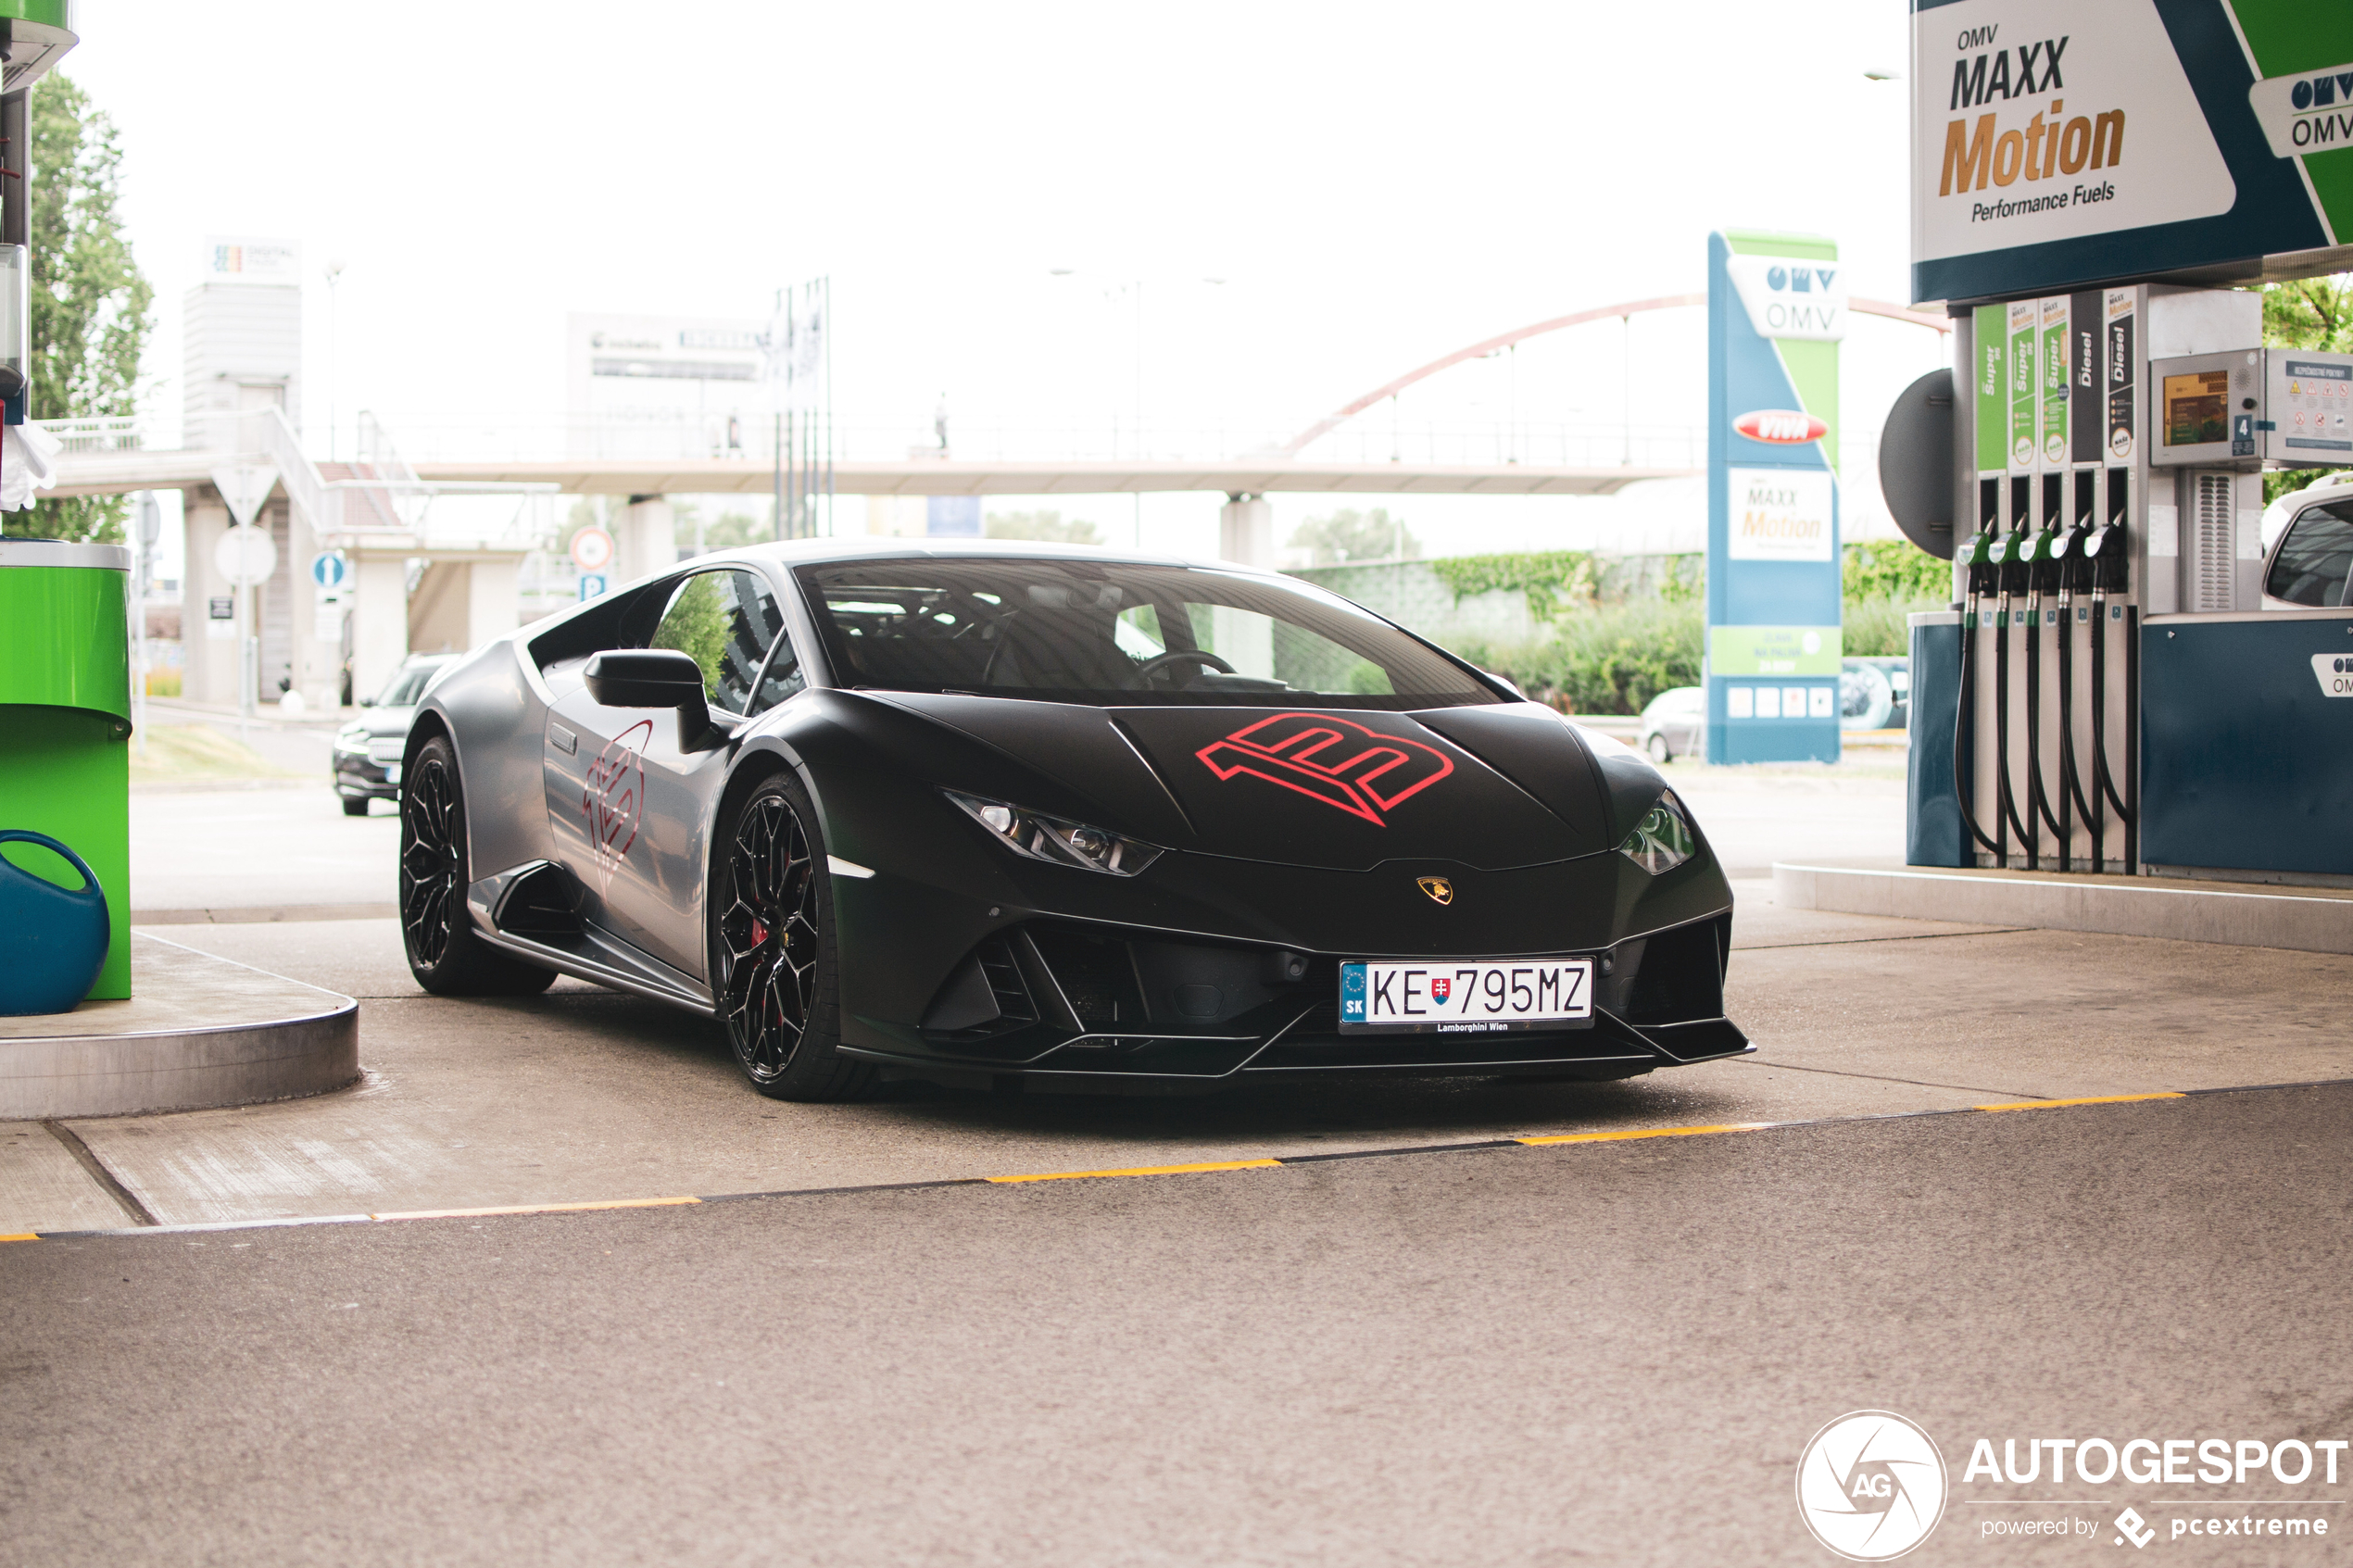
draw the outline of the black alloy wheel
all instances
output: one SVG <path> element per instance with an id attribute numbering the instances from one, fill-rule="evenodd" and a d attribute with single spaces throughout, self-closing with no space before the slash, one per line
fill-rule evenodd
<path id="1" fill-rule="evenodd" d="M 554 972 L 492 947 L 476 932 L 465 906 L 468 874 L 462 796 L 454 755 L 446 736 L 435 735 L 419 750 L 401 796 L 398 893 L 404 947 L 413 975 L 425 989 L 442 996 L 518 995 L 540 992 L 554 981 Z"/>
<path id="2" fill-rule="evenodd" d="M 713 993 L 737 1062 L 754 1087 L 770 1098 L 812 1101 L 844 1100 L 863 1093 L 876 1078 L 873 1066 L 846 1058 L 837 1049 L 837 966 L 832 926 L 830 878 L 806 793 L 787 775 L 776 774 L 756 784 L 736 808 L 722 845 L 711 892 Z"/>

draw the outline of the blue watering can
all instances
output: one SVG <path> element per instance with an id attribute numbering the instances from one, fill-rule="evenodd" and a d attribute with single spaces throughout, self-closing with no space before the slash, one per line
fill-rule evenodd
<path id="1" fill-rule="evenodd" d="M 25 842 L 46 847 L 71 864 L 85 884 L 79 891 L 66 889 L 0 858 L 0 1016 L 61 1013 L 71 1010 L 90 991 L 105 961 L 111 940 L 107 905 L 95 873 L 75 851 L 57 840 L 30 830 L 0 830 L 0 843 Z"/>

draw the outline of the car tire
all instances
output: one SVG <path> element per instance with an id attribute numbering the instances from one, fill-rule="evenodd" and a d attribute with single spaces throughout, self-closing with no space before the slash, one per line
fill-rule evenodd
<path id="1" fill-rule="evenodd" d="M 867 1094 L 878 1077 L 875 1065 L 844 1056 L 839 1049 L 838 964 L 830 872 L 812 803 L 796 778 L 781 771 L 755 783 L 724 814 L 717 835 L 707 905 L 713 997 L 738 1066 L 755 1089 L 772 1098 L 809 1102 L 846 1101 Z"/>
<path id="2" fill-rule="evenodd" d="M 419 748 L 400 800 L 399 906 L 404 948 L 413 975 L 426 991 L 441 996 L 503 996 L 536 994 L 551 985 L 555 972 L 489 946 L 475 928 L 465 906 L 469 874 L 462 791 L 454 751 L 446 736 L 435 735 Z"/>
<path id="3" fill-rule="evenodd" d="M 1672 759 L 1673 753 L 1664 734 L 1655 732 L 1647 740 L 1644 749 L 1654 762 L 1664 764 Z"/>
<path id="4" fill-rule="evenodd" d="M 341 802 L 344 814 L 347 817 L 364 817 L 369 814 L 370 801 L 368 797 L 344 797 Z"/>

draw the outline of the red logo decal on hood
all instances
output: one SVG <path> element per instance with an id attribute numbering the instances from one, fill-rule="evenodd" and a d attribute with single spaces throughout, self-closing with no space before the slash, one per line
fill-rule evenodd
<path id="1" fill-rule="evenodd" d="M 1202 748 L 1196 755 L 1221 781 L 1246 774 L 1312 797 L 1378 825 L 1386 823 L 1383 813 L 1453 771 L 1453 763 L 1439 749 L 1416 741 L 1383 734 L 1356 721 L 1328 714 L 1282 713 L 1255 722 Z"/>

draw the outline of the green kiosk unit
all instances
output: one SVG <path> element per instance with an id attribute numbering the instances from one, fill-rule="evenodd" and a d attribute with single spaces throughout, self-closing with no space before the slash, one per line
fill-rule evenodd
<path id="1" fill-rule="evenodd" d="M 128 738 L 131 733 L 126 600 L 131 558 L 120 546 L 0 538 L 0 829 L 37 833 L 67 845 L 90 865 L 105 896 L 110 930 L 106 960 L 88 997 L 92 999 L 124 998 L 131 995 L 128 930 Z M 20 870 L 71 886 L 80 882 L 51 852 L 25 843 L 8 843 L 0 853 Z"/>
<path id="2" fill-rule="evenodd" d="M 105 896 L 110 931 L 106 958 L 88 997 L 104 1000 L 130 996 L 126 742 L 131 732 L 126 594 L 132 559 L 120 546 L 0 538 L 0 833 L 33 833 L 63 843 L 86 860 Z M 0 423 L 21 425 L 28 414 L 30 243 L 28 185 L 40 172 L 27 168 L 29 92 L 78 43 L 72 0 L 0 0 Z M 80 877 L 49 851 L 20 840 L 0 846 L 11 867 L 62 885 L 80 886 Z"/>

